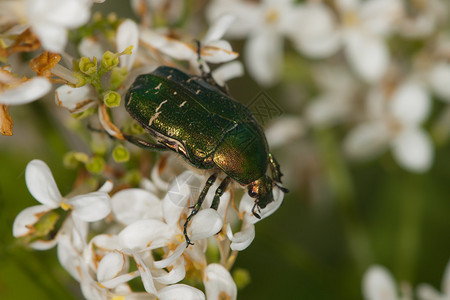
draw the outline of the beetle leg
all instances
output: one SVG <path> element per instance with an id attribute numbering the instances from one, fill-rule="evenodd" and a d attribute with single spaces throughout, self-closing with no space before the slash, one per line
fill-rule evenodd
<path id="1" fill-rule="evenodd" d="M 224 93 L 228 95 L 229 95 L 229 92 L 227 86 L 222 86 L 217 83 L 213 77 L 211 71 L 207 72 L 203 64 L 203 60 L 201 56 L 201 43 L 199 40 L 195 40 L 195 41 L 197 45 L 197 60 L 201 74 L 202 79 L 213 86 L 217 88 Z"/>
<path id="2" fill-rule="evenodd" d="M 151 151 L 164 151 L 169 150 L 167 147 L 161 144 L 157 144 L 146 141 L 130 135 L 123 135 L 126 140 L 131 143 L 141 148 Z"/>
<path id="3" fill-rule="evenodd" d="M 212 209 L 217 210 L 218 206 L 220 202 L 220 198 L 223 194 L 231 181 L 231 179 L 228 175 L 222 182 L 218 188 L 217 188 L 211 207 Z"/>
<path id="4" fill-rule="evenodd" d="M 205 197 L 208 192 L 209 189 L 216 179 L 218 174 L 214 172 L 208 179 L 200 195 L 199 196 L 197 203 L 194 205 L 193 209 L 190 214 L 187 218 L 185 223 L 184 224 L 184 234 L 187 244 L 187 248 L 189 245 L 193 245 L 193 244 L 190 240 L 187 234 L 187 228 L 188 224 L 193 217 L 197 214 L 200 209 Z"/>
<path id="5" fill-rule="evenodd" d="M 284 175 L 281 173 L 280 166 L 273 155 L 270 152 L 268 156 L 269 158 L 270 167 L 272 175 L 272 176 L 276 182 L 282 183 L 281 182 L 281 177 Z"/>

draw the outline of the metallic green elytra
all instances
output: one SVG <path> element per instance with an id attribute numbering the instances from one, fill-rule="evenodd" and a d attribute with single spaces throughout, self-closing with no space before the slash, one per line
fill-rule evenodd
<path id="1" fill-rule="evenodd" d="M 211 207 L 217 209 L 220 197 L 232 180 L 247 187 L 249 195 L 256 199 L 252 214 L 259 217 L 255 209 L 265 208 L 273 200 L 272 189 L 280 179 L 282 175 L 275 159 L 269 152 L 268 145 L 263 130 L 252 115 L 249 109 L 200 76 L 192 76 L 172 67 L 162 66 L 151 73 L 138 76 L 130 88 L 125 98 L 125 107 L 131 116 L 154 137 L 156 143 L 147 142 L 131 136 L 124 137 L 131 142 L 146 149 L 157 151 L 171 150 L 180 154 L 192 165 L 199 169 L 209 169 L 213 171 L 185 225 L 185 230 L 189 221 L 198 211 L 209 188 L 221 171 L 227 175 L 217 190 Z M 265 174 L 270 165 L 272 178 Z M 185 231 L 186 241 L 190 243 Z M 288 190 L 279 186 L 284 192 Z"/>

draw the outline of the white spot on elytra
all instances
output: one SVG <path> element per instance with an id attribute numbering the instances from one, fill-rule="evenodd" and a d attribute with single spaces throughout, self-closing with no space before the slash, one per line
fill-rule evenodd
<path id="1" fill-rule="evenodd" d="M 157 117 L 158 119 L 158 117 L 160 114 L 160 112 L 158 112 L 150 118 L 149 123 L 148 125 L 151 126 L 153 122 Z"/>
<path id="2" fill-rule="evenodd" d="M 167 101 L 168 100 L 164 100 L 164 101 L 160 103 L 160 105 L 156 108 L 155 112 L 157 112 L 161 109 L 162 105 L 166 103 Z"/>
<path id="3" fill-rule="evenodd" d="M 159 83 L 159 85 L 155 87 L 155 90 L 159 90 L 162 85 L 162 83 Z"/>
<path id="4" fill-rule="evenodd" d="M 192 78 L 190 78 L 185 82 L 190 83 L 192 79 Z"/>
<path id="5" fill-rule="evenodd" d="M 197 90 L 196 92 L 197 96 L 200 92 L 200 90 Z"/>
<path id="6" fill-rule="evenodd" d="M 171 79 L 172 75 L 168 75 L 170 76 L 167 76 L 167 79 Z"/>
<path id="7" fill-rule="evenodd" d="M 159 110 L 161 109 L 162 105 L 166 103 L 167 101 L 168 100 L 164 100 L 164 101 L 160 103 L 160 105 L 156 108 L 155 113 L 150 119 L 148 125 L 151 126 L 155 119 L 159 116 L 161 112 Z"/>
<path id="8" fill-rule="evenodd" d="M 179 106 L 181 109 L 182 105 L 183 107 L 187 101 L 182 102 Z"/>
<path id="9" fill-rule="evenodd" d="M 177 95 L 177 92 L 174 92 L 173 95 Z"/>

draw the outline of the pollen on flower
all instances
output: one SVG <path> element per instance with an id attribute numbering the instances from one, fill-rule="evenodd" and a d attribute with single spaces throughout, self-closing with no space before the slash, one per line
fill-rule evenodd
<path id="1" fill-rule="evenodd" d="M 278 10 L 275 8 L 271 8 L 266 11 L 265 18 L 267 23 L 272 24 L 276 22 L 279 18 L 280 15 Z"/>
<path id="2" fill-rule="evenodd" d="M 73 205 L 68 204 L 64 202 L 63 203 L 62 201 L 60 205 L 62 209 L 66 211 L 71 210 L 73 209 Z"/>

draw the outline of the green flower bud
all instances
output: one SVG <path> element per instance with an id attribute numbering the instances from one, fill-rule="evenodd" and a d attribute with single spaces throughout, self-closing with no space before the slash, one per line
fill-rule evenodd
<path id="1" fill-rule="evenodd" d="M 119 94 L 118 93 L 113 91 L 109 91 L 104 95 L 103 100 L 106 106 L 111 108 L 112 107 L 116 107 L 120 105 L 121 98 Z"/>
<path id="2" fill-rule="evenodd" d="M 92 75 L 96 73 L 97 71 L 97 58 L 95 57 L 94 56 L 92 61 L 87 57 L 82 57 L 79 62 L 79 68 L 81 72 L 86 74 L 88 75 Z"/>
<path id="3" fill-rule="evenodd" d="M 90 172 L 94 174 L 97 174 L 101 172 L 105 164 L 105 162 L 103 158 L 98 156 L 93 156 L 86 164 L 86 169 Z"/>
<path id="4" fill-rule="evenodd" d="M 119 62 L 118 55 L 113 53 L 110 51 L 106 51 L 103 56 L 101 63 L 102 68 L 106 70 L 110 70 L 119 64 Z"/>
<path id="5" fill-rule="evenodd" d="M 251 281 L 250 272 L 249 274 L 248 270 L 241 268 L 236 268 L 233 272 L 232 276 L 234 281 L 235 281 L 237 288 L 240 290 L 247 286 Z"/>
<path id="6" fill-rule="evenodd" d="M 82 152 L 77 152 L 71 151 L 67 153 L 66 153 L 63 158 L 63 163 L 65 167 L 70 169 L 74 169 L 80 165 L 80 163 L 85 163 L 89 160 L 88 155 Z"/>
<path id="7" fill-rule="evenodd" d="M 115 147 L 112 154 L 114 160 L 119 163 L 123 162 L 127 162 L 130 158 L 130 154 L 128 150 L 128 149 L 121 145 Z"/>

